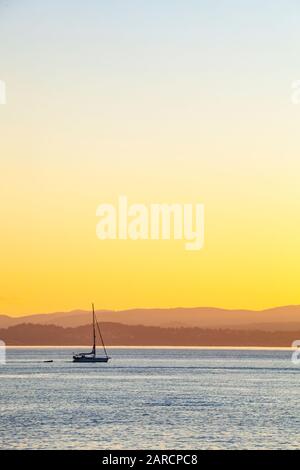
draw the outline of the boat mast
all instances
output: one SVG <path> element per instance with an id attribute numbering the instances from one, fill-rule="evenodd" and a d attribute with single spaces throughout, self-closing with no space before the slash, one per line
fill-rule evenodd
<path id="1" fill-rule="evenodd" d="M 108 356 L 104 342 L 101 331 L 99 325 L 98 321 L 96 319 L 97 330 L 98 328 L 99 335 L 101 339 L 102 344 L 104 352 L 107 358 Z"/>
<path id="2" fill-rule="evenodd" d="M 94 305 L 92 302 L 93 318 L 93 354 L 96 355 L 96 339 L 95 322 L 95 316 Z"/>

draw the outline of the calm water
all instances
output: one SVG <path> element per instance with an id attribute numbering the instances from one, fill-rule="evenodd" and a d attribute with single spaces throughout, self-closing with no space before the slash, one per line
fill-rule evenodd
<path id="1" fill-rule="evenodd" d="M 7 366 L 0 366 L 0 448 L 53 449 L 68 449 L 73 448 L 92 449 L 119 448 L 186 449 L 281 448 L 300 448 L 300 368 L 291 363 L 291 353 L 287 351 L 155 349 L 111 349 L 113 358 L 109 364 L 74 364 L 70 361 L 72 350 L 66 348 L 32 349 L 9 349 Z M 53 364 L 41 363 L 45 359 L 54 359 Z"/>

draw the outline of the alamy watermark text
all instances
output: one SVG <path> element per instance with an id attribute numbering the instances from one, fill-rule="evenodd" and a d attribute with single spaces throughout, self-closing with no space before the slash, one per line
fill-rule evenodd
<path id="1" fill-rule="evenodd" d="M 99 219 L 96 229 L 97 237 L 101 240 L 172 240 L 185 240 L 185 249 L 192 251 L 199 250 L 203 247 L 204 241 L 204 205 L 200 203 L 193 204 L 189 203 L 185 204 L 176 203 L 170 204 L 165 203 L 161 204 L 154 203 L 148 205 L 136 203 L 129 205 L 128 200 L 126 196 L 119 196 L 117 207 L 111 204 L 100 204 L 97 209 L 96 214 Z"/>

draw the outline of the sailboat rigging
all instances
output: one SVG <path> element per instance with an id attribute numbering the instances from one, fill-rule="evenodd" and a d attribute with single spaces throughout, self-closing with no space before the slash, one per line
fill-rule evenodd
<path id="1" fill-rule="evenodd" d="M 95 315 L 94 304 L 92 304 L 92 314 L 93 336 L 93 344 L 92 351 L 87 353 L 79 353 L 73 355 L 73 362 L 87 363 L 102 362 L 107 363 L 110 358 L 107 353 L 100 327 L 98 323 Z M 104 355 L 97 357 L 96 350 L 96 327 L 100 337 L 104 353 Z"/>

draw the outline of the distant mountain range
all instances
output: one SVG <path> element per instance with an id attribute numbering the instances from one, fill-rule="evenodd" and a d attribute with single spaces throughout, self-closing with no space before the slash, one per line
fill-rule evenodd
<path id="1" fill-rule="evenodd" d="M 300 330 L 300 305 L 292 305 L 258 311 L 248 310 L 230 310 L 207 307 L 185 308 L 155 309 L 135 309 L 119 311 L 101 310 L 97 311 L 97 317 L 100 322 L 120 323 L 126 325 L 140 325 L 167 328 L 175 328 L 179 327 L 192 328 L 196 327 L 201 328 L 225 328 L 242 330 L 279 331 L 293 331 Z M 75 310 L 70 312 L 61 312 L 42 314 L 27 315 L 19 317 L 13 317 L 6 315 L 0 315 L 0 328 L 6 328 L 26 323 L 44 325 L 53 325 L 63 327 L 71 327 L 73 328 L 86 325 L 91 321 L 91 315 L 89 311 L 79 310 Z"/>
<path id="2" fill-rule="evenodd" d="M 300 331 L 272 331 L 219 329 L 191 328 L 163 328 L 150 326 L 128 325 L 104 322 L 101 326 L 102 333 L 107 346 L 214 346 L 255 346 L 290 347 L 293 341 L 300 338 Z M 21 324 L 4 329 L 0 329 L 0 337 L 7 345 L 18 346 L 54 346 L 83 345 L 90 350 L 92 341 L 90 325 L 68 328 L 51 325 Z"/>

